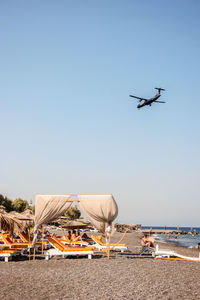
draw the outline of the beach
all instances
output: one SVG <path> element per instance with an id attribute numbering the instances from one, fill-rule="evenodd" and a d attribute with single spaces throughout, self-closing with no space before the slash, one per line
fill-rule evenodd
<path id="1" fill-rule="evenodd" d="M 196 262 L 178 261 L 156 260 L 150 257 L 135 255 L 128 255 L 112 252 L 109 261 L 105 255 L 99 255 L 90 260 L 86 258 L 53 258 L 48 261 L 37 257 L 35 261 L 21 260 L 17 260 L 6 263 L 0 261 L 0 276 L 1 280 L 0 291 L 0 299 L 102 299 L 200 299 L 200 263 Z M 140 249 L 140 241 L 141 233 L 135 232 L 131 233 L 127 233 L 123 241 L 133 253 L 137 254 Z M 159 244 L 160 248 L 170 249 L 184 255 L 199 257 L 199 250 L 181 247 L 165 244 Z M 116 232 L 112 237 L 112 242 L 117 242 L 124 234 Z"/>

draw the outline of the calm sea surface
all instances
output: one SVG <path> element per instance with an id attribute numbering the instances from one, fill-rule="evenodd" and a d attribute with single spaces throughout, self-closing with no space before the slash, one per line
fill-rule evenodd
<path id="1" fill-rule="evenodd" d="M 153 236 L 155 239 L 155 241 L 159 241 L 165 243 L 171 243 L 176 244 L 180 246 L 191 247 L 189 246 L 195 247 L 199 242 L 200 244 L 200 227 L 179 227 L 179 231 L 180 230 L 187 232 L 187 234 L 181 235 L 183 234 L 176 236 L 177 240 L 175 239 L 175 235 L 172 235 L 172 233 L 169 239 L 167 234 L 154 234 Z M 166 230 L 177 230 L 177 227 L 166 227 Z M 152 226 L 152 228 L 153 229 L 164 229 L 164 227 L 159 227 Z M 143 229 L 150 229 L 151 227 L 151 226 L 142 226 Z M 192 234 L 193 231 L 196 234 Z M 192 233 L 191 231 L 192 228 Z"/>

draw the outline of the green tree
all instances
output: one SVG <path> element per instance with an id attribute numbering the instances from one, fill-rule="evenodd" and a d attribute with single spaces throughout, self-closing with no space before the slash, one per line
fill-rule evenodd
<path id="1" fill-rule="evenodd" d="M 1 193 L 0 196 L 0 205 L 4 205 L 1 203 L 3 203 L 4 197 Z"/>
<path id="2" fill-rule="evenodd" d="M 9 212 L 13 210 L 13 205 L 12 207 L 13 203 L 12 200 L 6 197 L 6 195 L 4 198 L 4 196 L 0 194 L 0 205 L 4 206 L 7 213 L 8 212 Z"/>
<path id="3" fill-rule="evenodd" d="M 31 209 L 33 214 L 35 214 L 35 205 L 33 205 L 29 208 Z"/>
<path id="4" fill-rule="evenodd" d="M 28 208 L 29 207 L 28 202 L 27 200 L 24 200 L 20 198 L 18 198 L 13 201 L 13 205 L 11 206 L 13 206 L 13 210 L 14 210 L 20 213 L 21 212 L 22 212 Z"/>
<path id="5" fill-rule="evenodd" d="M 65 213 L 64 215 L 70 219 L 73 220 L 73 219 L 77 219 L 81 216 L 81 212 L 80 211 L 77 207 L 76 204 L 75 206 L 71 206 Z"/>

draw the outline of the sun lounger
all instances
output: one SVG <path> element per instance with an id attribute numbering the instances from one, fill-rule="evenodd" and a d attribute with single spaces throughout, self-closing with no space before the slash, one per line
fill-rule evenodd
<path id="1" fill-rule="evenodd" d="M 94 247 L 77 247 L 64 245 L 61 241 L 56 238 L 49 237 L 47 238 L 53 249 L 52 249 L 45 251 L 45 259 L 47 260 L 53 256 L 62 256 L 63 258 L 66 256 L 88 256 L 88 259 L 91 259 L 94 253 L 93 251 Z"/>
<path id="2" fill-rule="evenodd" d="M 92 241 L 93 239 L 94 244 L 93 246 L 99 250 L 102 250 L 107 249 L 107 245 L 100 239 L 97 237 L 93 235 L 91 235 Z M 110 250 L 121 250 L 119 251 L 124 252 L 124 250 L 127 250 L 127 246 L 125 244 L 121 244 L 113 243 L 115 244 L 110 244 Z"/>
<path id="3" fill-rule="evenodd" d="M 8 262 L 10 259 L 11 261 L 13 256 L 18 254 L 17 250 L 15 249 L 0 249 L 0 258 L 4 258 L 4 261 L 7 262 Z"/>
<path id="4" fill-rule="evenodd" d="M 75 245 L 83 247 L 86 246 L 90 245 L 87 243 L 89 242 L 79 241 L 72 241 L 68 239 L 70 238 L 66 237 L 63 237 L 59 239 L 63 244 L 68 245 Z"/>
<path id="5" fill-rule="evenodd" d="M 29 243 L 29 239 L 28 238 L 23 232 L 19 232 L 18 235 L 22 241 L 22 242 Z M 30 242 L 32 242 L 32 238 L 31 237 Z"/>
<path id="6" fill-rule="evenodd" d="M 28 248 L 32 246 L 32 245 L 31 241 L 30 243 L 26 243 L 22 242 L 21 243 L 17 242 L 18 243 L 13 243 L 8 234 L 4 233 L 0 233 L 2 234 L 0 235 L 5 245 L 9 247 L 10 248 L 17 248 L 24 249 Z M 36 249 L 38 246 L 37 244 Z"/>
<path id="7" fill-rule="evenodd" d="M 19 236 L 23 243 L 28 243 L 29 245 L 29 240 L 28 239 L 24 233 L 18 233 Z M 37 241 L 35 244 L 35 245 L 40 246 L 42 246 L 42 241 Z M 44 248 L 46 248 L 46 245 L 49 243 L 46 241 L 47 240 L 43 241 Z M 32 240 L 30 240 L 31 245 L 32 244 Z"/>
<path id="8" fill-rule="evenodd" d="M 164 250 L 160 249 L 159 248 L 159 247 L 157 244 L 156 249 L 154 254 L 156 259 L 160 259 L 164 258 L 169 259 L 176 259 L 190 261 L 200 262 L 200 257 L 189 257 L 181 255 L 173 251 L 166 249 L 167 250 L 163 249 Z"/>

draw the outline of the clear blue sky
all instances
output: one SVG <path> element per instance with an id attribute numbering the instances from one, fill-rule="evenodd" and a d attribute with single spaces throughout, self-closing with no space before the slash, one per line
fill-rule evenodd
<path id="1" fill-rule="evenodd" d="M 1 153 L 0 158 L 0 193 L 11 198 L 21 197 L 30 201 L 36 194 L 101 193 L 113 193 L 119 206 L 119 221 L 155 225 L 180 225 L 199 226 L 200 196 L 200 93 L 199 89 L 200 71 L 200 2 L 196 0 L 169 0 L 85 1 L 24 1 L 0 1 L 0 105 L 1 109 L 0 128 Z M 162 99 L 167 104 L 157 104 L 137 110 L 137 101 L 129 97 L 130 93 L 143 97 L 150 97 L 154 95 L 156 86 L 165 88 Z"/>

